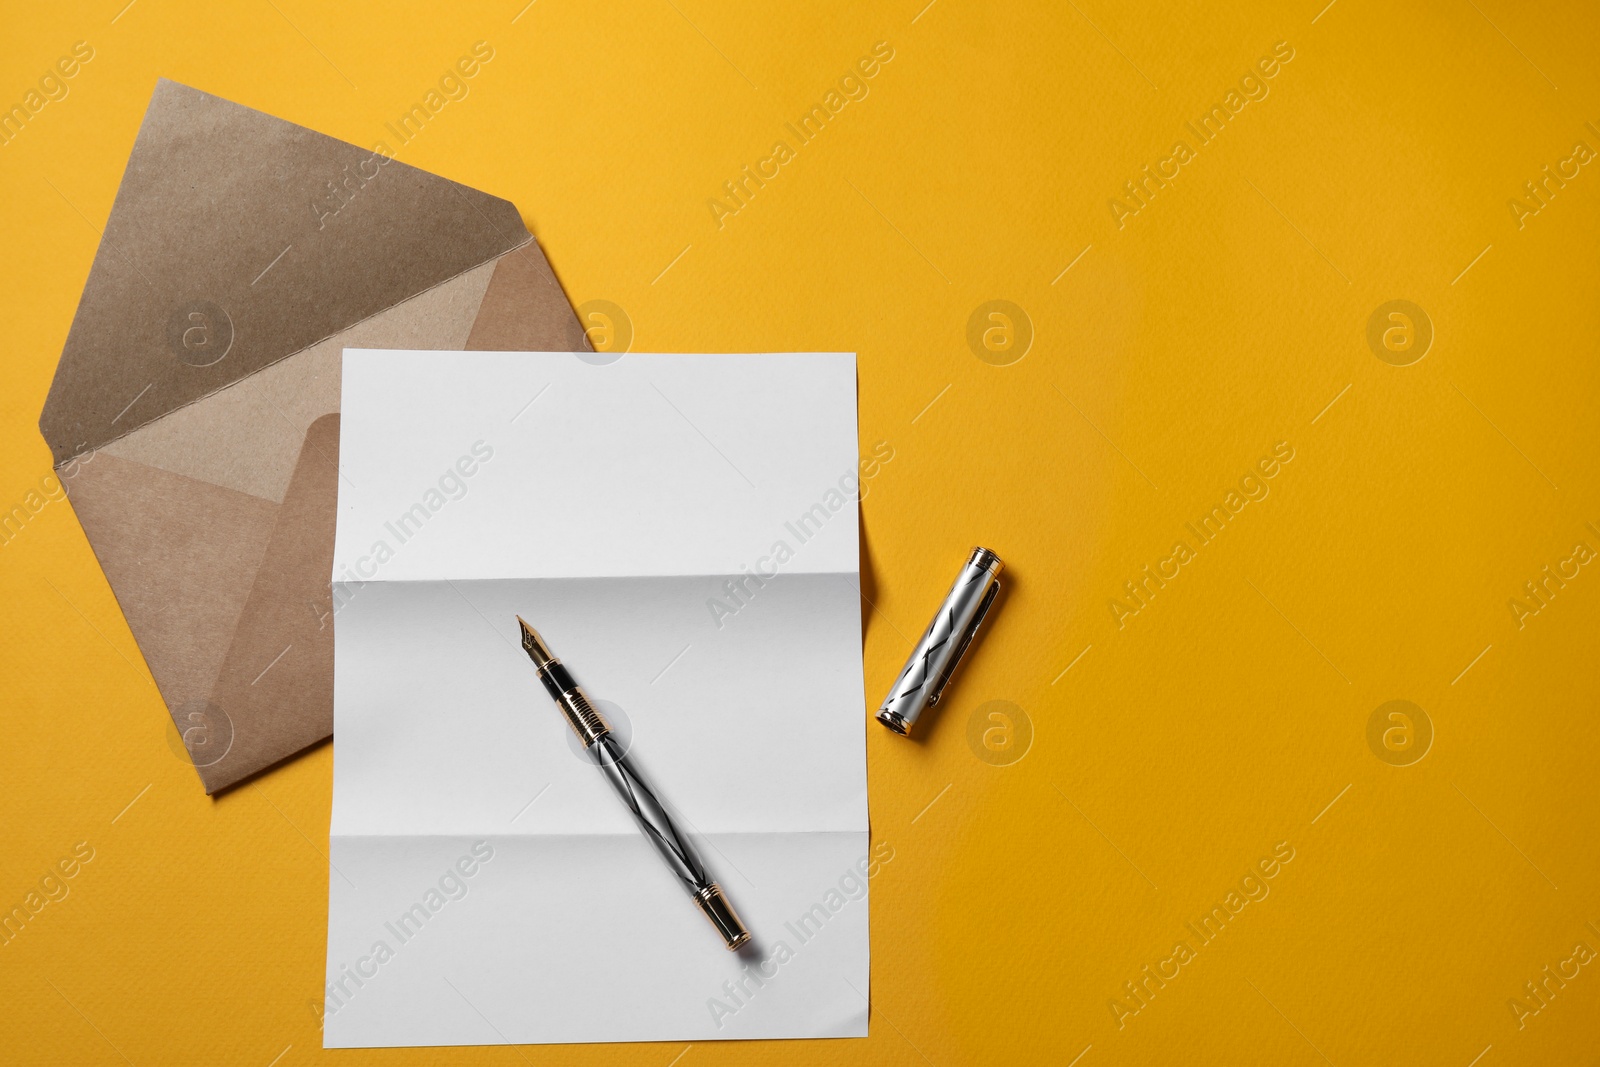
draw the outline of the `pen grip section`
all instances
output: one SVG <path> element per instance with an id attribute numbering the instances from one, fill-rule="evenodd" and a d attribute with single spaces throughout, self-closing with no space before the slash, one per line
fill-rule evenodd
<path id="1" fill-rule="evenodd" d="M 552 698 L 560 704 L 566 691 L 579 689 L 578 683 L 560 660 L 552 660 L 537 668 L 538 676 Z"/>
<path id="2" fill-rule="evenodd" d="M 557 697 L 557 703 L 572 728 L 586 749 L 590 749 L 603 739 L 610 736 L 609 726 L 581 687 L 572 687 Z"/>

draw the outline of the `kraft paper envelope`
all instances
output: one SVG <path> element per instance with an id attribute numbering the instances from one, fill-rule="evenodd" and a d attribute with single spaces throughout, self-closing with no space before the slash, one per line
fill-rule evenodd
<path id="1" fill-rule="evenodd" d="M 869 853 L 859 579 L 855 365 L 852 354 L 632 355 L 598 366 L 572 355 L 350 351 L 344 361 L 343 464 L 335 554 L 336 728 L 324 1038 L 327 1047 L 865 1036 L 868 1010 L 868 880 L 886 856 Z M 754 936 L 752 947 L 730 954 L 582 752 L 518 643 L 517 612 L 537 627 L 606 713 L 692 837 Z"/>
<path id="2" fill-rule="evenodd" d="M 145 114 L 39 423 L 75 509 L 205 786 L 212 793 L 330 736 L 332 725 L 332 642 L 329 578 L 338 472 L 341 350 L 348 345 L 458 348 L 583 349 L 588 343 L 553 274 L 511 203 L 200 91 L 162 80 Z"/>

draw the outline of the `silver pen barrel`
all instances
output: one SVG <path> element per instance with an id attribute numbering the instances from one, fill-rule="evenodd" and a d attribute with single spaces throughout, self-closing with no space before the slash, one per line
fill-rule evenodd
<path id="1" fill-rule="evenodd" d="M 894 732 L 907 736 L 924 710 L 937 704 L 948 681 L 982 623 L 999 590 L 998 575 L 1003 565 L 999 557 L 988 548 L 976 547 L 962 569 L 946 597 L 891 688 L 875 718 Z"/>
<path id="2" fill-rule="evenodd" d="M 725 941 L 727 949 L 735 950 L 750 940 L 750 935 L 718 884 L 709 876 L 704 861 L 690 839 L 681 831 L 651 785 L 633 763 L 590 698 L 551 651 L 540 635 L 519 616 L 523 647 L 533 661 L 540 678 L 590 756 L 632 816 L 639 829 Z"/>

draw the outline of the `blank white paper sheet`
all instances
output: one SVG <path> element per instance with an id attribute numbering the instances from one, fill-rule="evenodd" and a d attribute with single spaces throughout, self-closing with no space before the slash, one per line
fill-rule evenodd
<path id="1" fill-rule="evenodd" d="M 855 356 L 837 353 L 698 355 L 517 353 L 348 350 L 344 353 L 339 504 L 334 567 L 335 743 L 324 1042 L 331 1047 L 866 1036 L 868 1019 L 868 840 L 859 576 Z M 520 647 L 515 614 L 534 625 L 605 712 L 698 846 L 755 939 L 732 954 L 655 854 L 572 734 Z"/>

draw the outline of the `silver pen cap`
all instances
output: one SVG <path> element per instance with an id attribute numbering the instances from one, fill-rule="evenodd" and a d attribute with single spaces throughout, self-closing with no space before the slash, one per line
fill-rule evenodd
<path id="1" fill-rule="evenodd" d="M 998 555 L 986 548 L 976 546 L 899 675 L 875 718 L 897 734 L 908 735 L 922 712 L 938 703 L 946 685 L 984 620 L 1000 588 L 998 575 L 1003 565 Z"/>

